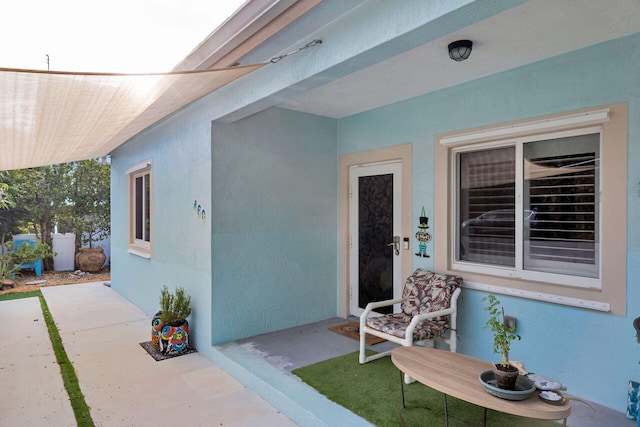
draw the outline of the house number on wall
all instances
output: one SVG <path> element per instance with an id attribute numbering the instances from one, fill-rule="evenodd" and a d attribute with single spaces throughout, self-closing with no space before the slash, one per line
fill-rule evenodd
<path id="1" fill-rule="evenodd" d="M 204 223 L 206 222 L 206 215 L 205 210 L 201 208 L 201 205 L 197 203 L 197 200 L 194 200 L 194 203 L 193 208 L 201 222 Z"/>

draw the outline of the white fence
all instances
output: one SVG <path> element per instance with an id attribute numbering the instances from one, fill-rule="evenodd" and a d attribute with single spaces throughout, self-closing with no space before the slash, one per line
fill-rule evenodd
<path id="1" fill-rule="evenodd" d="M 64 234 L 52 234 L 52 251 L 56 254 L 53 258 L 54 262 L 54 271 L 63 271 L 74 270 L 75 262 L 74 264 L 75 252 L 75 234 L 71 233 Z"/>

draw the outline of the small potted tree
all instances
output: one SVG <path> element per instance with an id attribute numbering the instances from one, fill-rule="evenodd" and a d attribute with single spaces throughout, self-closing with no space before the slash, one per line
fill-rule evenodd
<path id="1" fill-rule="evenodd" d="M 98 246 L 94 246 L 94 242 L 100 241 L 109 236 L 110 230 L 109 224 L 105 222 L 104 216 L 93 214 L 83 216 L 83 217 L 77 220 L 77 231 L 83 245 L 88 243 L 89 247 L 81 247 L 77 249 L 76 258 L 76 263 L 82 272 L 96 273 L 100 271 L 106 260 L 106 256 L 102 247 Z"/>
<path id="2" fill-rule="evenodd" d="M 483 329 L 490 329 L 493 333 L 494 337 L 493 348 L 494 353 L 502 355 L 499 363 L 494 364 L 493 370 L 498 388 L 509 390 L 514 390 L 518 375 L 520 371 L 509 363 L 509 354 L 511 342 L 515 339 L 519 340 L 522 338 L 515 333 L 515 328 L 507 326 L 504 319 L 504 308 L 500 306 L 500 302 L 492 293 L 482 299 L 488 302 L 488 306 L 484 309 L 491 315 Z"/>
<path id="3" fill-rule="evenodd" d="M 163 354 L 177 353 L 178 354 L 185 352 L 189 347 L 189 342 L 188 338 L 189 330 L 189 325 L 187 319 L 191 312 L 190 297 L 184 288 L 178 286 L 174 293 L 169 292 L 166 284 L 161 291 L 160 304 L 161 310 L 157 313 L 152 320 L 152 329 L 151 334 L 152 342 L 157 345 Z"/>
<path id="4" fill-rule="evenodd" d="M 85 272 L 95 273 L 100 271 L 106 260 L 103 248 L 94 244 L 110 236 L 110 162 L 103 158 L 95 158 L 73 163 L 71 182 L 72 188 L 70 197 L 72 203 L 62 222 L 64 226 L 76 235 L 76 263 L 79 269 Z"/>

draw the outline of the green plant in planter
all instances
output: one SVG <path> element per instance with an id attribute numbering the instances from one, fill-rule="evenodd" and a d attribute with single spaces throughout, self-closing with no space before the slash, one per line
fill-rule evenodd
<path id="1" fill-rule="evenodd" d="M 11 253 L 4 253 L 0 258 L 0 290 L 6 285 L 10 285 L 14 286 L 17 285 L 16 278 L 20 273 L 20 267 L 14 262 L 13 257 Z"/>
<path id="2" fill-rule="evenodd" d="M 43 259 L 57 255 L 51 251 L 51 247 L 47 244 L 42 242 L 38 242 L 32 247 L 30 244 L 26 243 L 21 244 L 18 248 L 14 248 L 14 243 L 10 241 L 6 244 L 9 249 L 15 263 L 20 264 L 30 264 L 35 262 L 38 258 Z"/>
<path id="3" fill-rule="evenodd" d="M 153 345 L 157 345 L 163 354 L 180 354 L 186 352 L 189 348 L 189 324 L 186 318 L 191 314 L 190 297 L 184 288 L 180 287 L 176 288 L 175 293 L 171 293 L 165 285 L 161 291 L 160 306 L 161 310 L 156 314 L 152 320 L 152 327 L 151 336 Z"/>
<path id="4" fill-rule="evenodd" d="M 488 306 L 484 309 L 491 315 L 483 329 L 489 329 L 493 332 L 494 338 L 493 349 L 494 353 L 502 355 L 499 365 L 505 368 L 509 367 L 509 354 L 511 342 L 515 339 L 520 340 L 520 335 L 515 334 L 515 328 L 509 327 L 504 323 L 504 308 L 500 306 L 500 302 L 492 293 L 482 299 L 482 301 L 488 301 Z"/>
<path id="5" fill-rule="evenodd" d="M 191 308 L 190 304 L 191 298 L 184 288 L 180 287 L 177 287 L 174 294 L 170 293 L 166 285 L 165 285 L 161 291 L 160 304 L 161 309 L 160 320 L 163 324 L 170 324 L 183 321 L 191 314 Z"/>

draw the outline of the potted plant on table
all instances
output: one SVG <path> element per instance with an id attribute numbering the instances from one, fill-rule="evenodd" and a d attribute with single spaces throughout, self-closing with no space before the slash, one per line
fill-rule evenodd
<path id="1" fill-rule="evenodd" d="M 522 338 L 514 333 L 516 328 L 507 326 L 504 319 L 504 308 L 500 306 L 500 302 L 492 293 L 482 299 L 488 302 L 488 306 L 484 309 L 491 315 L 483 329 L 489 329 L 494 333 L 493 352 L 501 355 L 501 362 L 494 364 L 493 371 L 499 388 L 510 390 L 514 390 L 519 371 L 516 367 L 512 366 L 509 362 L 509 354 L 511 342 L 515 339 L 519 340 Z"/>
<path id="2" fill-rule="evenodd" d="M 171 293 L 165 285 L 161 291 L 160 304 L 161 310 L 157 312 L 152 321 L 152 328 L 151 335 L 153 344 L 158 346 L 159 350 L 164 354 L 175 353 L 181 353 L 189 349 L 189 345 L 188 335 L 189 333 L 189 325 L 187 319 L 191 312 L 190 301 L 190 296 L 183 287 L 176 287 L 175 293 Z"/>

